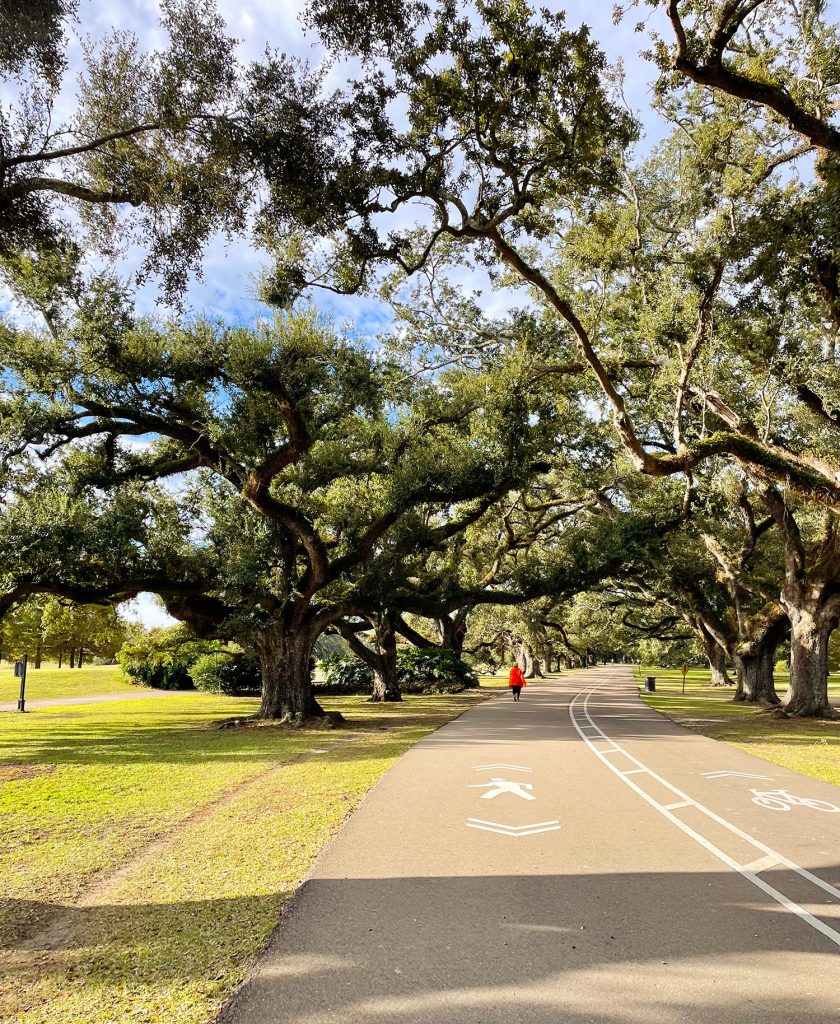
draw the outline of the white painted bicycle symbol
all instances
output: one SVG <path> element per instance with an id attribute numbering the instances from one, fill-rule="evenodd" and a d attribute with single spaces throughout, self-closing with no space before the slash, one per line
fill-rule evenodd
<path id="1" fill-rule="evenodd" d="M 840 812 L 840 808 L 828 802 L 816 799 L 796 796 L 783 789 L 762 791 L 757 789 L 751 789 L 753 795 L 753 802 L 759 806 L 769 809 L 783 811 L 789 811 L 795 806 L 801 806 L 816 810 L 831 812 Z"/>

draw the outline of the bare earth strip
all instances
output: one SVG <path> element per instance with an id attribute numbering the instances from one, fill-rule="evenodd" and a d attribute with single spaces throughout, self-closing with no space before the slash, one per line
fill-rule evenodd
<path id="1" fill-rule="evenodd" d="M 25 705 L 27 711 L 32 711 L 43 708 L 119 702 L 129 700 L 136 700 L 170 696 L 175 696 L 179 691 L 169 691 L 148 688 L 140 692 L 125 692 L 87 696 L 45 699 L 41 700 L 26 700 Z M 5 702 L 0 704 L 0 712 L 17 712 L 17 702 Z"/>

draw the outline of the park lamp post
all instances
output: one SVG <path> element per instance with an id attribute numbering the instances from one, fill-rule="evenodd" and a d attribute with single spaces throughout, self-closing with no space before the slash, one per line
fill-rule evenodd
<path id="1" fill-rule="evenodd" d="M 28 655 L 24 654 L 21 660 L 16 661 L 14 669 L 14 676 L 20 678 L 20 687 L 19 698 L 17 704 L 17 711 L 22 713 L 25 712 L 25 691 L 28 660 Z"/>

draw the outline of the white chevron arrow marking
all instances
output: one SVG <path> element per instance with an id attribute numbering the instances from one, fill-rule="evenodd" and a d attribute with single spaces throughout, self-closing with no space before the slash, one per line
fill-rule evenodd
<path id="1" fill-rule="evenodd" d="M 532 773 L 533 769 L 526 767 L 497 763 L 495 764 L 490 764 L 475 766 L 474 765 L 472 770 L 477 771 L 502 769 L 513 770 Z"/>
<path id="2" fill-rule="evenodd" d="M 701 773 L 703 777 L 710 779 L 715 779 L 727 777 L 739 777 L 764 780 L 772 780 L 772 777 L 744 772 L 729 771 L 723 770 L 724 771 L 709 772 Z"/>
<path id="3" fill-rule="evenodd" d="M 467 818 L 466 827 L 498 833 L 516 838 L 560 829 L 560 823 L 556 819 L 537 823 L 515 826 L 472 818 Z"/>

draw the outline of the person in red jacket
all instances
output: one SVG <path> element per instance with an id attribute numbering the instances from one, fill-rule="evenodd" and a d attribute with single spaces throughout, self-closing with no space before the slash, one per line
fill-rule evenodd
<path id="1" fill-rule="evenodd" d="M 520 667 L 516 664 L 511 668 L 509 680 L 509 687 L 512 689 L 514 702 L 519 702 L 521 690 L 526 684 L 526 680 Z"/>

